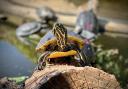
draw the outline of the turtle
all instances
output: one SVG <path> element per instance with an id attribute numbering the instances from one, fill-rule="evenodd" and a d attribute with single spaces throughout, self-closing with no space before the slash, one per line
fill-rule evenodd
<path id="1" fill-rule="evenodd" d="M 40 21 L 35 21 L 31 22 L 25 23 L 20 26 L 16 29 L 16 35 L 20 41 L 24 43 L 25 44 L 30 45 L 31 43 L 29 39 L 27 39 L 27 37 L 33 34 L 42 33 L 43 34 L 47 32 L 50 28 L 48 25 L 48 23 L 47 25 L 45 21 L 38 22 Z"/>
<path id="2" fill-rule="evenodd" d="M 41 53 L 41 54 L 38 60 L 38 65 L 36 69 L 41 70 L 45 68 L 45 66 L 53 64 L 67 64 L 77 66 L 83 66 L 90 65 L 89 60 L 88 62 L 87 56 L 84 50 L 83 52 L 82 49 L 86 50 L 85 49 L 87 48 L 84 48 L 85 43 L 84 40 L 78 37 L 75 36 L 77 36 L 76 34 L 72 32 L 68 32 L 66 28 L 62 25 L 64 24 L 59 23 L 55 23 L 51 32 L 50 30 L 40 41 L 37 45 L 36 47 L 36 51 Z"/>
<path id="3" fill-rule="evenodd" d="M 74 32 L 78 34 L 84 38 L 88 39 L 92 39 L 96 37 L 96 35 L 99 31 L 99 24 L 96 16 L 92 9 L 88 11 L 83 11 L 79 13 L 78 17 L 77 15 L 76 27 L 74 31 Z"/>
<path id="4" fill-rule="evenodd" d="M 47 23 L 50 21 L 56 22 L 57 21 L 57 17 L 54 11 L 50 8 L 46 6 L 41 7 L 37 8 L 37 11 L 36 9 L 37 15 L 42 19 L 40 20 L 44 20 L 48 22 Z"/>

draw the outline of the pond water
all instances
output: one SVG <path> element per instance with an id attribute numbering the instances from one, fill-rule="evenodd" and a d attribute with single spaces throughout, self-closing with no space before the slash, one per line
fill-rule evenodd
<path id="1" fill-rule="evenodd" d="M 9 77 L 22 76 L 26 76 L 30 75 L 35 66 L 35 64 L 34 64 L 29 60 L 21 53 L 15 48 L 17 47 L 15 47 L 9 43 L 5 41 L 0 41 L 0 78 L 3 77 L 7 76 Z"/>

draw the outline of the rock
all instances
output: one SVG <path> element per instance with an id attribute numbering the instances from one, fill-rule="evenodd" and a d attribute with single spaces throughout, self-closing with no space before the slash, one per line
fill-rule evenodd
<path id="1" fill-rule="evenodd" d="M 16 83 L 15 81 L 10 80 L 6 77 L 2 78 L 0 80 L 0 89 L 22 89 L 20 88 L 19 87 Z"/>
<path id="2" fill-rule="evenodd" d="M 87 67 L 77 67 L 65 65 L 56 65 L 47 67 L 43 70 L 39 71 L 35 71 L 30 78 L 26 80 L 25 85 L 25 89 L 121 89 L 119 84 L 114 75 L 109 74 L 99 69 L 91 67 L 85 66 Z"/>

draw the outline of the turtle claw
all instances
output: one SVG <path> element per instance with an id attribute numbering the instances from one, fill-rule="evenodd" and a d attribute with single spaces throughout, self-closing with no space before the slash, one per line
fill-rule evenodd
<path id="1" fill-rule="evenodd" d="M 42 64 L 42 62 L 38 64 L 37 69 L 38 70 L 43 70 L 45 67 L 46 65 L 47 64 L 43 62 Z"/>
<path id="2" fill-rule="evenodd" d="M 39 64 L 35 67 L 34 71 L 40 71 L 44 69 L 46 65 L 45 63 L 37 63 Z"/>
<path id="3" fill-rule="evenodd" d="M 47 58 L 51 52 L 47 52 L 49 51 L 45 52 L 40 56 L 38 60 L 38 64 L 35 70 L 43 70 L 46 66 L 46 61 L 49 59 Z"/>

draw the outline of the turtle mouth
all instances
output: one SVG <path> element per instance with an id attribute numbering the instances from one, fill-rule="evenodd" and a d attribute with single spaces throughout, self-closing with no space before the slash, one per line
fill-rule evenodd
<path id="1" fill-rule="evenodd" d="M 66 57 L 76 55 L 77 53 L 77 51 L 73 50 L 69 50 L 71 51 L 61 52 L 59 51 L 51 53 L 48 57 L 49 59 L 58 58 Z"/>

